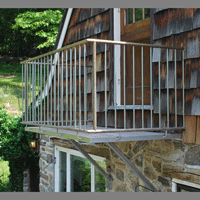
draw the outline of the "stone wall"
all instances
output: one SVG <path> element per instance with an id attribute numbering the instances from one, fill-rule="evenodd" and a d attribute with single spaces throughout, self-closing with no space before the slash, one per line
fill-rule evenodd
<path id="1" fill-rule="evenodd" d="M 39 186 L 40 192 L 53 192 L 54 190 L 54 162 L 53 164 L 54 158 L 54 146 L 49 140 L 49 136 L 45 135 L 40 135 L 40 140 L 41 138 L 40 145 L 40 158 L 39 162 L 40 170 L 40 182 Z"/>
<path id="2" fill-rule="evenodd" d="M 23 184 L 23 192 L 29 192 L 29 177 L 28 168 L 25 172 L 24 170 L 24 174 L 22 175 L 24 175 Z"/>
<path id="3" fill-rule="evenodd" d="M 193 175 L 196 174 L 200 175 L 200 146 L 194 145 L 187 145 L 182 143 L 181 140 L 171 141 L 165 141 L 162 140 L 158 141 L 123 142 L 115 143 L 115 144 L 138 168 L 154 185 L 160 192 L 171 192 L 171 186 L 172 178 L 175 178 L 199 184 L 200 182 L 200 176 Z M 106 171 L 111 174 L 114 180 L 111 182 L 107 182 L 107 192 L 135 192 L 136 186 L 141 185 L 145 186 L 144 184 L 106 144 L 97 144 L 95 145 L 82 145 L 86 152 L 101 156 L 106 158 Z M 50 164 L 48 168 L 44 169 L 53 159 L 53 149 L 54 145 L 62 146 L 62 147 L 75 149 L 69 141 L 65 140 L 52 138 L 49 142 L 48 136 L 42 135 L 41 138 L 40 151 L 41 155 L 40 162 L 40 169 L 45 171 L 40 172 L 40 191 L 45 192 L 54 191 L 54 164 Z M 138 190 L 147 192 L 149 191 L 139 186 Z"/>

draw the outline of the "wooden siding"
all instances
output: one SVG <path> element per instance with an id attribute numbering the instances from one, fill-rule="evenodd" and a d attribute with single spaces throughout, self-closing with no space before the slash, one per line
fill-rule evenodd
<path id="1" fill-rule="evenodd" d="M 152 40 L 154 44 L 166 45 L 175 46 L 183 46 L 185 49 L 184 55 L 185 67 L 185 112 L 186 116 L 185 120 L 186 124 L 186 130 L 183 136 L 183 142 L 187 143 L 200 144 L 199 138 L 200 138 L 199 118 L 200 112 L 200 9 L 194 8 L 172 8 L 168 9 L 154 9 L 151 16 Z M 172 50 L 169 50 L 169 66 L 170 88 L 174 89 L 174 56 Z M 157 112 L 156 103 L 158 100 L 158 92 L 156 91 L 158 88 L 157 64 L 155 62 L 154 81 L 154 93 L 155 112 Z M 182 85 L 177 78 L 178 100 L 178 106 L 181 102 L 182 95 L 181 92 Z M 177 52 L 177 77 L 181 77 L 181 74 L 178 74 L 181 68 L 181 62 L 179 62 L 181 57 L 181 52 Z M 163 62 L 161 66 L 161 70 L 165 69 L 166 61 L 166 54 L 164 51 L 161 55 L 161 62 Z M 166 80 L 161 79 L 161 88 L 162 92 L 161 96 L 164 96 L 166 92 L 165 90 Z M 154 57 L 153 61 L 157 62 L 158 52 L 154 51 Z M 170 101 L 174 102 L 174 93 L 170 93 Z M 170 104 L 170 111 L 173 115 L 173 104 Z M 162 112 L 165 113 L 166 107 L 165 110 L 162 106 Z M 181 114 L 181 110 L 178 109 L 178 114 Z M 166 102 L 162 102 L 165 106 Z"/>
<path id="2" fill-rule="evenodd" d="M 88 38 L 93 38 L 110 39 L 109 30 L 110 30 L 109 23 L 109 9 L 83 9 L 77 8 L 79 9 L 74 9 L 71 18 L 68 29 L 66 34 L 65 39 L 63 46 Z"/>

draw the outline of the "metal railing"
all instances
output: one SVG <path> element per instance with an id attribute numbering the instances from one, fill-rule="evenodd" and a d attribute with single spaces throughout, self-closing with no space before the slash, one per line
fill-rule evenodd
<path id="1" fill-rule="evenodd" d="M 92 39 L 88 39 L 75 43 L 62 48 L 22 62 L 22 111 L 24 112 L 22 124 L 51 127 L 77 131 L 97 132 L 134 131 L 143 131 L 180 130 L 184 129 L 185 124 L 184 111 L 184 48 L 180 47 L 176 47 L 145 44 L 106 40 Z M 132 83 L 131 89 L 132 95 L 132 103 L 126 104 L 128 94 L 126 90 L 127 86 L 127 70 L 128 66 L 132 68 Z M 120 68 L 112 65 L 110 51 L 116 47 L 122 52 L 117 56 L 121 56 Z M 144 81 L 148 78 L 144 76 L 145 70 L 149 70 L 149 78 L 148 93 L 145 89 Z M 144 48 L 148 48 L 149 54 L 149 66 L 144 66 L 145 57 L 144 52 Z M 131 63 L 127 63 L 126 55 L 128 46 L 131 47 L 132 54 Z M 97 79 L 99 73 L 103 74 L 103 79 L 101 91 L 96 89 L 99 87 Z M 140 63 L 136 65 L 137 54 L 136 53 L 136 47 L 140 48 Z M 138 87 L 140 88 L 140 104 L 136 103 L 137 96 L 136 91 Z M 97 103 L 97 93 L 104 95 L 104 100 Z M 98 119 L 99 113 L 103 113 L 104 117 L 103 122 L 99 124 Z M 123 116 L 123 127 L 118 125 L 119 116 Z M 174 85 L 170 87 L 171 83 L 172 70 L 174 78 Z M 108 80 L 112 79 L 112 67 L 113 69 L 113 88 Z M 137 125 L 138 113 L 140 111 L 140 126 Z M 147 95 L 149 99 L 149 104 L 145 105 L 145 99 Z M 98 110 L 97 104 L 103 105 L 104 109 Z M 121 73 L 121 80 L 117 80 L 117 73 Z M 174 123 L 171 122 L 170 116 L 174 116 Z M 141 83 L 139 87 L 136 83 L 136 79 Z M 155 102 L 156 93 L 158 97 L 158 103 Z M 159 108 L 155 112 L 154 104 Z M 96 58 L 101 53 L 101 60 Z M 119 81 L 121 81 L 120 92 L 119 89 Z M 154 87 L 156 81 L 159 87 Z M 137 73 L 139 67 L 140 78 Z M 164 106 L 167 110 L 162 112 Z M 177 97 L 177 89 L 179 93 L 179 97 Z M 158 118 L 158 124 L 154 123 Z M 166 116 L 163 123 L 163 116 Z M 162 83 L 164 79 L 164 88 Z M 123 101 L 122 105 L 118 104 Z M 121 96 L 120 99 L 116 96 Z"/>

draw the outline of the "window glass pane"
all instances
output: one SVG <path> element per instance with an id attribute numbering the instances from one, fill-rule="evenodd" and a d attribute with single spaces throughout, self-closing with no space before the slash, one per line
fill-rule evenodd
<path id="1" fill-rule="evenodd" d="M 62 192 L 66 192 L 66 158 L 67 154 L 63 152 L 60 151 L 59 154 L 60 158 L 59 163 L 60 167 L 59 176 L 60 183 L 59 181 L 59 191 Z"/>
<path id="2" fill-rule="evenodd" d="M 145 18 L 149 18 L 150 16 L 150 8 L 146 8 L 145 11 Z"/>
<path id="3" fill-rule="evenodd" d="M 136 8 L 135 11 L 135 22 L 141 21 L 143 18 L 142 12 L 142 8 Z"/>
<path id="4" fill-rule="evenodd" d="M 106 180 L 104 176 L 95 168 L 95 192 L 106 192 Z M 100 166 L 102 169 L 106 170 L 106 166 L 104 162 L 96 161 Z"/>
<path id="5" fill-rule="evenodd" d="M 126 25 L 133 23 L 133 8 L 129 8 L 127 9 L 126 10 Z"/>
<path id="6" fill-rule="evenodd" d="M 71 192 L 90 192 L 91 190 L 91 167 L 90 163 L 87 159 L 79 157 L 72 155 L 71 156 Z"/>

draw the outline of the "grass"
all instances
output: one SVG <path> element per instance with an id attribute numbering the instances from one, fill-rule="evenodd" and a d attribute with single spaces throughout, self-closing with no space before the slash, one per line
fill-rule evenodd
<path id="1" fill-rule="evenodd" d="M 9 57 L 2 59 L 0 62 L 0 106 L 2 106 L 6 104 L 6 106 L 8 106 L 8 102 L 10 107 L 7 107 L 8 111 L 8 114 L 12 113 L 14 113 L 10 115 L 21 115 L 22 107 L 22 65 L 15 59 L 7 58 Z M 32 102 L 32 95 L 33 97 L 32 90 L 32 85 L 31 88 L 31 92 L 30 89 L 30 83 L 28 83 L 29 92 L 28 97 L 28 102 L 29 104 L 31 100 Z M 38 68 L 36 68 L 36 96 L 38 93 Z M 42 68 L 42 85 L 44 88 L 44 65 Z M 25 88 L 23 88 L 23 93 L 25 98 L 25 96 Z M 41 90 L 40 82 L 40 78 L 39 81 L 39 90 Z M 25 99 L 24 100 L 23 105 L 25 105 Z M 28 76 L 28 80 L 29 78 L 29 74 Z M 31 74 L 31 78 L 32 80 L 32 76 Z"/>
<path id="2" fill-rule="evenodd" d="M 8 74 L 21 75 L 21 63 L 20 65 L 19 61 L 17 61 L 7 58 L 2 59 L 1 57 L 0 66 L 0 74 Z"/>
<path id="3" fill-rule="evenodd" d="M 10 60 L 7 58 L 0 62 L 0 107 L 1 105 L 9 103 L 10 107 L 9 109 L 8 107 L 8 113 L 10 112 L 16 111 L 16 112 L 17 113 L 12 115 L 21 115 L 21 113 L 17 111 L 22 111 L 22 65 L 15 61 L 11 60 Z M 36 91 L 38 91 L 38 87 L 36 85 Z M 36 77 L 36 82 L 37 84 L 38 79 Z M 32 97 L 32 89 L 31 91 L 31 99 Z M 43 79 L 42 84 L 44 84 L 44 80 Z M 23 90 L 23 94 L 24 92 L 24 91 L 25 87 Z M 36 96 L 37 94 L 39 92 L 36 92 Z"/>
<path id="4" fill-rule="evenodd" d="M 22 82 L 21 69 L 21 65 L 18 63 L 10 63 L 2 62 L 1 60 L 0 65 L 0 105 L 4 104 L 5 103 L 9 103 L 11 107 L 11 110 L 17 110 L 21 111 L 22 109 Z"/>
<path id="5" fill-rule="evenodd" d="M 8 192 L 9 190 L 10 185 L 9 178 L 10 173 L 9 168 L 8 161 L 4 161 L 1 157 L 0 160 L 0 192 Z"/>

